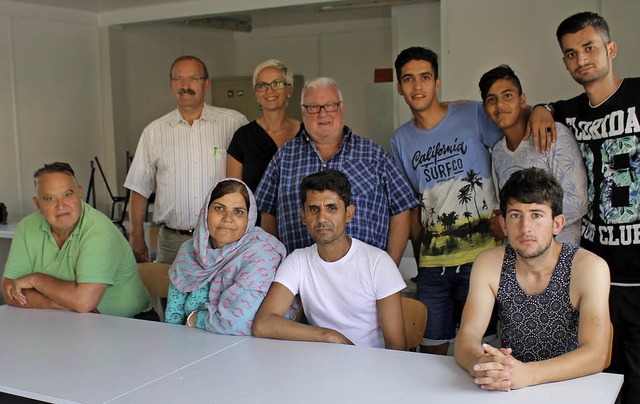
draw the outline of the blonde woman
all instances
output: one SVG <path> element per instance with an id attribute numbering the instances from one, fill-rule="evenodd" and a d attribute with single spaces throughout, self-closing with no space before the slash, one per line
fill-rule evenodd
<path id="1" fill-rule="evenodd" d="M 271 159 L 278 149 L 286 142 L 291 139 L 299 132 L 301 124 L 298 120 L 287 116 L 286 110 L 288 102 L 293 90 L 293 73 L 289 67 L 281 61 L 276 59 L 271 59 L 258 64 L 254 71 L 253 82 L 256 98 L 262 112 L 261 117 L 239 128 L 235 133 L 228 149 L 227 164 L 227 176 L 240 179 L 246 183 L 251 190 L 255 192 L 266 168 Z"/>

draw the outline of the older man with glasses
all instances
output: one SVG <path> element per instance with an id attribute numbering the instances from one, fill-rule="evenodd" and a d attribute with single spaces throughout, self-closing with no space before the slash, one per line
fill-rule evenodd
<path id="1" fill-rule="evenodd" d="M 169 84 L 178 108 L 149 124 L 141 135 L 132 165 L 125 181 L 125 187 L 131 190 L 130 210 L 129 215 L 131 224 L 130 244 L 138 263 L 150 260 L 144 237 L 143 224 L 148 199 L 152 193 L 156 192 L 153 221 L 162 224 L 159 235 L 156 262 L 172 264 L 181 244 L 191 238 L 203 200 L 214 183 L 226 177 L 226 162 L 227 148 L 236 130 L 248 122 L 245 116 L 233 110 L 205 105 L 205 96 L 211 84 L 206 65 L 195 56 L 181 56 L 174 61 L 169 72 Z"/>
<path id="2" fill-rule="evenodd" d="M 410 218 L 410 209 L 418 205 L 418 201 L 403 175 L 395 165 L 389 154 L 373 141 L 354 134 L 348 126 L 344 125 L 344 99 L 336 81 L 325 76 L 308 81 L 302 90 L 302 115 L 304 127 L 298 135 L 279 150 L 269 164 L 256 193 L 258 208 L 262 213 L 262 228 L 280 238 L 290 254 L 295 249 L 311 246 L 314 242 L 300 218 L 299 187 L 302 179 L 308 175 L 329 169 L 337 169 L 346 174 L 353 188 L 353 203 L 359 214 L 347 226 L 347 235 L 387 251 L 398 266 L 408 239 Z"/>

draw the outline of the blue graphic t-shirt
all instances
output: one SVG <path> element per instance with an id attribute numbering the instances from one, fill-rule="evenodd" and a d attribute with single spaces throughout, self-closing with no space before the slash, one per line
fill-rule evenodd
<path id="1" fill-rule="evenodd" d="M 394 134 L 391 143 L 394 160 L 404 173 L 421 199 L 421 220 L 424 230 L 419 262 L 420 267 L 455 266 L 471 262 L 479 252 L 497 244 L 489 232 L 488 221 L 493 209 L 499 207 L 491 172 L 490 150 L 503 135 L 499 128 L 490 121 L 478 101 L 449 105 L 447 113 L 440 123 L 430 130 L 419 130 L 412 120 L 399 127 Z"/>

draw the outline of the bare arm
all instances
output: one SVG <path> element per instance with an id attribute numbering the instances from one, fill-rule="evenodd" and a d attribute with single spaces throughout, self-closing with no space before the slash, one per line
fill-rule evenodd
<path id="1" fill-rule="evenodd" d="M 407 348 L 403 317 L 401 297 L 399 291 L 387 297 L 376 301 L 379 322 L 380 322 L 385 343 L 385 348 L 389 349 L 404 350 Z"/>
<path id="2" fill-rule="evenodd" d="M 131 191 L 129 215 L 129 219 L 131 225 L 130 229 L 129 242 L 137 262 L 149 262 L 149 257 L 148 248 L 144 236 L 144 230 L 143 226 L 145 213 L 147 208 L 148 199 L 142 195 L 134 191 Z"/>
<path id="3" fill-rule="evenodd" d="M 273 282 L 267 295 L 256 315 L 253 324 L 253 335 L 256 337 L 289 340 L 310 341 L 349 344 L 353 345 L 351 341 L 337 331 L 328 328 L 316 327 L 299 323 L 286 319 L 284 316 L 293 301 L 294 296 L 288 288 L 277 282 Z"/>
<path id="4" fill-rule="evenodd" d="M 531 111 L 525 131 L 524 141 L 528 140 L 530 136 L 532 136 L 534 149 L 544 152 L 550 150 L 551 143 L 556 141 L 557 136 L 554 119 L 550 111 L 541 106 L 536 107 L 534 106 Z"/>
<path id="5" fill-rule="evenodd" d="M 407 210 L 390 218 L 387 245 L 387 252 L 391 257 L 397 266 L 399 266 L 409 237 L 411 218 L 411 210 Z"/>
<path id="6" fill-rule="evenodd" d="M 277 238 L 279 238 L 278 233 L 276 216 L 266 212 L 262 211 L 261 214 L 261 226 L 263 230 Z"/>
<path id="7" fill-rule="evenodd" d="M 229 178 L 236 178 L 242 180 L 243 164 L 237 161 L 235 158 L 228 154 L 227 156 L 226 175 Z"/>
<path id="8" fill-rule="evenodd" d="M 107 288 L 107 284 L 95 283 L 79 283 L 68 281 L 64 281 L 42 273 L 33 273 L 13 281 L 13 288 L 12 295 L 19 301 L 28 304 L 28 297 L 22 292 L 25 290 L 33 289 L 60 306 L 65 307 L 78 312 L 88 312 L 95 311 L 102 298 L 103 295 Z"/>
<path id="9" fill-rule="evenodd" d="M 3 277 L 2 282 L 2 292 L 5 303 L 11 306 L 26 308 L 47 309 L 52 309 L 69 310 L 69 309 L 60 305 L 33 289 L 22 289 L 22 298 L 17 296 L 14 298 L 13 292 L 15 289 L 13 285 L 13 280 Z M 18 298 L 23 299 L 19 302 Z"/>
<path id="10" fill-rule="evenodd" d="M 485 354 L 482 344 L 482 339 L 490 320 L 495 301 L 504 251 L 503 247 L 499 247 L 484 251 L 477 256 L 472 268 L 468 295 L 463 312 L 459 331 L 455 340 L 455 358 L 457 363 L 474 377 L 482 376 L 474 368 Z"/>
<path id="11" fill-rule="evenodd" d="M 421 213 L 421 209 L 419 206 L 411 209 L 410 228 L 409 236 L 412 244 L 414 256 L 417 264 L 418 269 L 420 266 L 420 252 L 423 234 L 424 234 L 424 229 L 422 225 L 420 219 Z"/>

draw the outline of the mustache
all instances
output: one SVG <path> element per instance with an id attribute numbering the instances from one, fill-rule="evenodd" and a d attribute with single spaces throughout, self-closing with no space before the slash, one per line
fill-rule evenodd
<path id="1" fill-rule="evenodd" d="M 181 95 L 187 94 L 191 95 L 195 95 L 196 94 L 194 90 L 192 89 L 188 89 L 182 88 L 178 90 L 178 94 Z"/>

